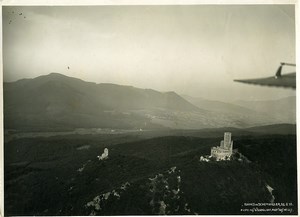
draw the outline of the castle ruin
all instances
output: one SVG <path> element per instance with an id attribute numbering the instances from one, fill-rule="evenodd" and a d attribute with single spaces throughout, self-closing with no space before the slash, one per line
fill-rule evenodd
<path id="1" fill-rule="evenodd" d="M 229 132 L 225 132 L 224 135 L 224 141 L 223 139 L 220 143 L 220 146 L 214 147 L 211 148 L 211 156 L 215 158 L 217 159 L 215 160 L 225 160 L 231 157 L 233 148 L 233 142 L 231 139 L 231 133 Z"/>

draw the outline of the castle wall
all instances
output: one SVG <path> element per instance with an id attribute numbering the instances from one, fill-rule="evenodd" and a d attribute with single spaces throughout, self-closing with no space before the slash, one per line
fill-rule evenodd
<path id="1" fill-rule="evenodd" d="M 223 140 L 220 142 L 220 146 L 214 147 L 211 148 L 211 156 L 217 159 L 218 160 L 225 159 L 229 157 L 231 157 L 232 153 L 233 145 L 233 141 L 231 141 L 231 133 L 229 132 L 225 132 L 224 135 L 224 140 Z"/>

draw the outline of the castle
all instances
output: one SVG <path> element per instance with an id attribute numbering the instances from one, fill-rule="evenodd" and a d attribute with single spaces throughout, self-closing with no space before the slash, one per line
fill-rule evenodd
<path id="1" fill-rule="evenodd" d="M 229 132 L 225 132 L 224 135 L 224 141 L 223 139 L 220 143 L 220 146 L 214 147 L 211 148 L 211 156 L 215 158 L 217 159 L 215 160 L 224 160 L 230 158 L 232 154 L 233 146 L 233 142 L 231 139 L 231 133 Z"/>

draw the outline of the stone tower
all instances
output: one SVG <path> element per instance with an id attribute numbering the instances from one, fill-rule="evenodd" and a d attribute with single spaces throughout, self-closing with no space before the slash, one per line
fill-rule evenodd
<path id="1" fill-rule="evenodd" d="M 229 132 L 225 132 L 224 135 L 224 148 L 230 150 L 228 149 L 232 149 L 232 148 L 231 133 Z"/>
<path id="2" fill-rule="evenodd" d="M 230 158 L 232 154 L 233 146 L 233 141 L 231 139 L 231 133 L 229 132 L 225 132 L 224 135 L 224 141 L 223 139 L 220 143 L 220 146 L 214 147 L 211 148 L 211 156 L 216 158 L 218 162 L 218 160 L 222 160 Z"/>

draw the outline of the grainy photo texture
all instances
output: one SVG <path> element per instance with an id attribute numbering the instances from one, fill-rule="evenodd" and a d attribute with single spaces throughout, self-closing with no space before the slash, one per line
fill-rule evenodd
<path id="1" fill-rule="evenodd" d="M 79 6 L 2 6 L 3 48 L 4 149 L 4 195 L 5 215 L 38 216 L 73 215 L 211 215 L 222 214 L 257 215 L 289 215 L 298 213 L 297 200 L 296 104 L 296 94 L 295 5 L 115 5 Z"/>

